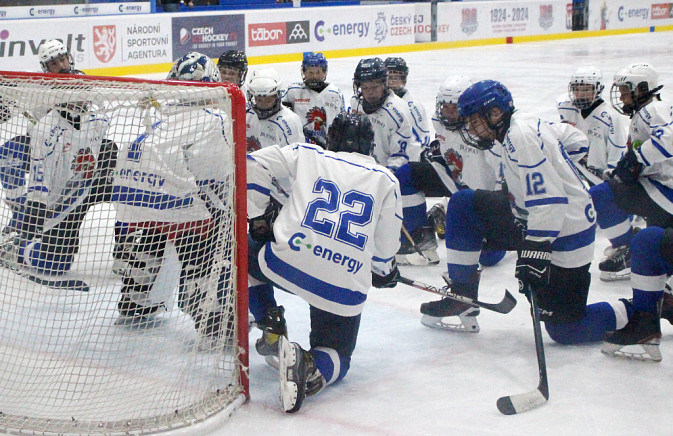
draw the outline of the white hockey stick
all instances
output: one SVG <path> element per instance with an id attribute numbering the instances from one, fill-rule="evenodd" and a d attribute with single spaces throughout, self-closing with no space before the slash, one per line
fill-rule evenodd
<path id="1" fill-rule="evenodd" d="M 549 397 L 548 383 L 545 358 L 541 330 L 539 315 L 535 292 L 530 285 L 526 284 L 522 286 L 527 286 L 530 299 L 535 341 L 535 345 L 538 364 L 539 376 L 539 383 L 537 388 L 533 391 L 502 397 L 497 400 L 497 407 L 500 412 L 506 415 L 511 415 L 525 412 L 542 405 L 548 401 Z"/>

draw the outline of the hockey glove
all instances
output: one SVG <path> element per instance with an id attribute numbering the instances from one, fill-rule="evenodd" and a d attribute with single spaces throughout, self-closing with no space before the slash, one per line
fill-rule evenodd
<path id="1" fill-rule="evenodd" d="M 536 290 L 544 287 L 548 284 L 549 280 L 551 260 L 551 243 L 547 241 L 540 242 L 524 239 L 521 244 L 518 251 L 518 259 L 516 265 L 515 277 L 520 281 L 520 292 L 525 293 L 527 283 Z"/>
<path id="2" fill-rule="evenodd" d="M 435 139 L 430 143 L 428 147 L 423 149 L 420 160 L 422 162 L 432 163 L 433 162 L 438 162 L 445 166 L 445 163 L 442 157 L 440 149 L 440 141 Z"/>
<path id="3" fill-rule="evenodd" d="M 637 159 L 635 152 L 630 148 L 627 152 L 618 162 L 612 173 L 615 176 L 625 183 L 634 183 L 638 178 L 642 170 L 642 164 Z"/>
<path id="4" fill-rule="evenodd" d="M 258 242 L 263 243 L 270 241 L 275 241 L 273 230 L 273 225 L 281 207 L 280 203 L 279 203 L 272 198 L 270 203 L 266 209 L 263 215 L 253 218 L 249 220 L 249 232 L 252 239 Z"/>
<path id="5" fill-rule="evenodd" d="M 317 131 L 312 129 L 307 126 L 303 126 L 303 132 L 307 140 L 318 145 L 323 148 L 326 148 L 327 143 L 326 136 L 325 132 L 321 130 L 322 131 Z"/>
<path id="6" fill-rule="evenodd" d="M 384 276 L 372 272 L 372 285 L 376 288 L 392 288 L 396 286 L 398 282 L 400 277 L 400 273 L 396 264 L 390 273 Z"/>

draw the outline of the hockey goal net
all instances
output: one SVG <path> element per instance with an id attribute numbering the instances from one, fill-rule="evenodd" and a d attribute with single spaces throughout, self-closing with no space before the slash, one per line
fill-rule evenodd
<path id="1" fill-rule="evenodd" d="M 0 221 L 0 434 L 140 434 L 169 431 L 217 417 L 226 417 L 248 398 L 247 361 L 247 276 L 245 190 L 245 101 L 237 86 L 223 84 L 0 72 L 0 178 L 3 193 Z M 212 157 L 203 154 L 204 144 L 212 147 Z"/>

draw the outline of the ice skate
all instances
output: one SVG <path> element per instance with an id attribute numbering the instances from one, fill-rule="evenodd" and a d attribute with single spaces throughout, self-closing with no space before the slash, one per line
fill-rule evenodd
<path id="1" fill-rule="evenodd" d="M 437 243 L 434 229 L 429 226 L 424 226 L 416 229 L 411 236 L 416 246 L 414 246 L 408 238 L 403 236 L 401 246 L 396 255 L 396 261 L 398 265 L 434 265 L 439 263 L 439 257 L 437 253 Z M 423 257 L 418 252 L 416 247 L 423 253 Z"/>
<path id="2" fill-rule="evenodd" d="M 5 235 L 0 243 L 0 266 L 14 270 L 18 270 L 22 268 L 19 262 L 19 254 L 22 238 L 15 232 L 10 232 L 9 234 Z"/>
<path id="3" fill-rule="evenodd" d="M 279 391 L 281 404 L 285 412 L 290 413 L 294 413 L 300 409 L 306 395 L 306 391 L 309 367 L 312 363 L 312 357 L 296 343 L 291 343 L 284 336 L 280 336 L 278 341 L 279 361 Z"/>
<path id="4" fill-rule="evenodd" d="M 445 297 L 443 299 L 422 304 L 420 310 L 423 315 L 421 319 L 421 323 L 428 327 L 441 329 L 455 332 L 472 333 L 478 333 L 480 328 L 476 317 L 480 314 L 480 309 L 465 303 L 459 302 L 451 298 Z M 478 284 L 467 285 L 463 284 L 454 284 L 448 278 L 445 273 L 443 277 L 451 291 L 457 294 L 471 298 L 477 298 L 478 292 Z M 444 320 L 448 317 L 458 317 L 457 321 Z"/>
<path id="5" fill-rule="evenodd" d="M 117 325 L 129 325 L 136 326 L 147 325 L 153 322 L 155 316 L 166 311 L 166 307 L 163 303 L 155 305 L 149 305 L 145 306 L 137 303 L 126 293 L 123 292 L 117 305 L 119 316 L 116 322 Z"/>
<path id="6" fill-rule="evenodd" d="M 428 211 L 427 216 L 430 223 L 433 228 L 434 228 L 438 238 L 442 240 L 445 239 L 446 210 L 444 203 L 437 203 Z"/>
<path id="7" fill-rule="evenodd" d="M 260 355 L 265 357 L 266 362 L 273 367 L 279 369 L 278 356 L 278 343 L 280 336 L 287 337 L 287 326 L 284 317 L 284 310 L 283 306 L 278 306 L 267 310 L 266 317 L 257 322 L 257 327 L 262 330 L 262 337 L 257 340 L 255 344 L 255 348 Z"/>
<path id="8" fill-rule="evenodd" d="M 601 348 L 601 352 L 612 357 L 618 357 L 646 361 L 658 362 L 662 360 L 662 356 L 659 347 L 661 336 L 660 323 L 658 314 L 640 311 L 636 311 L 625 327 L 614 332 L 606 333 Z"/>
<path id="9" fill-rule="evenodd" d="M 611 250 L 606 250 L 607 257 L 599 263 L 599 270 L 601 271 L 601 275 L 600 279 L 603 281 L 611 281 L 626 280 L 630 279 L 631 267 L 631 255 L 630 248 L 625 245 L 616 247 Z"/>

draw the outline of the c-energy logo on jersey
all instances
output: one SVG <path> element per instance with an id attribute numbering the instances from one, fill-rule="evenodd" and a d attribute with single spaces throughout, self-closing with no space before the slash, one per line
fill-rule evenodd
<path id="1" fill-rule="evenodd" d="M 298 232 L 289 237 L 288 244 L 291 250 L 298 252 L 303 251 L 311 253 L 316 257 L 322 259 L 327 262 L 338 264 L 344 267 L 348 273 L 356 274 L 364 264 L 356 259 L 355 259 L 329 248 L 318 245 L 307 244 L 303 242 L 306 236 L 303 232 Z M 303 250 L 305 248 L 309 251 Z"/>

